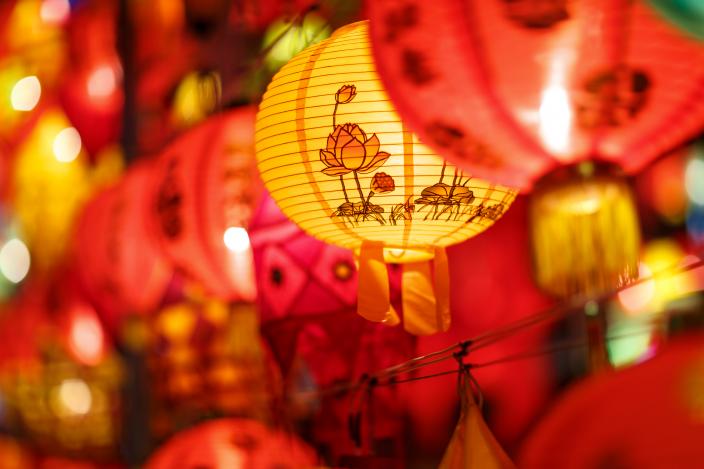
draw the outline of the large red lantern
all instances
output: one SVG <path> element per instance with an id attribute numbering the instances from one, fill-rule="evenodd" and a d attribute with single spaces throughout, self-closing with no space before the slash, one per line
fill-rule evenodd
<path id="1" fill-rule="evenodd" d="M 176 265 L 202 284 L 209 294 L 224 299 L 249 301 L 254 299 L 255 291 L 251 251 L 247 228 L 261 190 L 254 160 L 254 121 L 256 108 L 247 107 L 226 112 L 210 118 L 204 123 L 186 133 L 166 148 L 159 158 L 154 199 L 151 204 L 152 216 L 156 219 L 155 230 L 164 248 Z"/>
<path id="2" fill-rule="evenodd" d="M 146 465 L 146 469 L 169 469 L 177 467 L 204 467 L 218 469 L 282 468 L 287 469 L 315 467 L 318 460 L 314 451 L 295 436 L 271 429 L 256 421 L 240 419 L 221 419 L 204 423 L 177 435 L 159 449 Z"/>
<path id="3" fill-rule="evenodd" d="M 704 448 L 701 444 L 704 434 L 704 354 L 703 337 L 699 335 L 676 340 L 666 346 L 659 355 L 649 361 L 621 371 L 605 373 L 594 377 L 578 385 L 567 394 L 538 426 L 526 442 L 519 462 L 521 468 L 568 467 L 572 468 L 635 467 L 644 469 L 670 467 L 695 467 L 704 456 Z"/>
<path id="4" fill-rule="evenodd" d="M 74 250 L 77 272 L 83 288 L 99 310 L 108 324 L 113 330 L 118 327 L 122 316 L 129 314 L 147 314 L 158 307 L 171 277 L 171 269 L 148 227 L 149 203 L 151 193 L 152 165 L 145 163 L 134 166 L 118 184 L 101 192 L 86 206 L 80 219 L 75 237 Z"/>
<path id="5" fill-rule="evenodd" d="M 528 190 L 537 184 L 533 200 L 534 240 L 537 280 L 544 288 L 560 296 L 578 293 L 595 294 L 637 276 L 638 231 L 633 202 L 626 186 L 616 173 L 621 169 L 633 174 L 658 156 L 704 129 L 704 47 L 663 21 L 642 1 L 608 0 L 584 2 L 529 0 L 444 0 L 437 2 L 389 0 L 368 3 L 373 45 L 380 74 L 401 116 L 423 141 L 451 161 L 475 175 Z M 554 171 L 566 166 L 567 177 Z M 600 165 L 578 165 L 589 160 Z"/>

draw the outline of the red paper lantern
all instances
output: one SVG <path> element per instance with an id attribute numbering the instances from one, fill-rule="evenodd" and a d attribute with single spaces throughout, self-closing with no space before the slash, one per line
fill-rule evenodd
<path id="1" fill-rule="evenodd" d="M 214 469 L 228 469 L 273 468 L 290 469 L 316 466 L 317 458 L 314 451 L 295 436 L 271 429 L 255 421 L 239 419 L 221 419 L 205 423 L 178 434 L 157 451 L 153 457 L 146 464 L 146 469 L 171 469 L 177 467 L 206 467 Z"/>
<path id="2" fill-rule="evenodd" d="M 99 310 L 108 325 L 114 330 L 118 327 L 122 316 L 129 314 L 146 314 L 158 307 L 171 277 L 171 269 L 149 229 L 147 217 L 151 214 L 149 203 L 152 189 L 150 185 L 153 179 L 151 164 L 140 164 L 133 167 L 123 180 L 115 186 L 105 190 L 87 204 L 79 221 L 75 239 L 74 253 L 77 273 L 83 288 Z"/>
<path id="3" fill-rule="evenodd" d="M 117 7 L 113 2 L 94 2 L 75 9 L 69 18 L 68 27 L 70 49 L 72 61 L 70 72 L 66 75 L 60 90 L 61 103 L 69 119 L 79 132 L 84 146 L 90 155 L 94 157 L 101 149 L 118 139 L 121 129 L 121 119 L 123 100 L 122 85 L 122 71 L 116 48 Z"/>
<path id="4" fill-rule="evenodd" d="M 704 437 L 704 354 L 703 337 L 699 335 L 676 340 L 666 346 L 659 355 L 649 361 L 624 370 L 598 375 L 574 387 L 538 426 L 526 442 L 518 467 L 527 468 L 565 467 L 576 468 L 626 467 L 631 468 L 696 467 L 704 457 L 704 447 L 700 444 Z"/>
<path id="5" fill-rule="evenodd" d="M 630 172 L 637 171 L 655 157 L 704 129 L 704 47 L 663 21 L 645 3 L 614 0 L 571 2 L 564 0 L 508 0 L 484 2 L 473 0 L 444 0 L 429 3 L 417 0 L 387 0 L 369 3 L 373 44 L 380 74 L 403 119 L 430 146 L 476 176 L 527 189 L 546 172 L 559 166 L 592 158 L 617 163 Z"/>
<path id="6" fill-rule="evenodd" d="M 442 0 L 438 2 L 388 0 L 369 3 L 372 41 L 380 75 L 404 122 L 441 155 L 476 176 L 528 190 L 539 182 L 533 201 L 533 243 L 537 283 L 557 296 L 600 294 L 637 276 L 639 233 L 634 203 L 619 170 L 633 173 L 704 128 L 704 46 L 663 21 L 643 2 L 616 0 L 573 2 L 565 0 Z"/>
<path id="7" fill-rule="evenodd" d="M 156 221 L 155 230 L 164 248 L 176 265 L 202 284 L 209 293 L 221 299 L 252 301 L 255 295 L 251 249 L 246 229 L 261 191 L 254 158 L 254 122 L 256 109 L 251 106 L 234 110 L 212 117 L 173 142 L 159 157 L 155 193 L 151 206 L 153 217 Z"/>

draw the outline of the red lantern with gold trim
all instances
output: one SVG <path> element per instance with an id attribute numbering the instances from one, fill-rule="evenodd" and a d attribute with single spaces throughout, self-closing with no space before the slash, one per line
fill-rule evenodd
<path id="1" fill-rule="evenodd" d="M 164 248 L 176 266 L 201 283 L 208 293 L 221 299 L 250 301 L 254 299 L 255 290 L 251 250 L 247 229 L 253 209 L 262 191 L 256 169 L 253 146 L 255 107 L 238 108 L 212 117 L 202 124 L 188 131 L 169 146 L 159 157 L 154 197 L 151 206 L 156 223 L 155 230 Z"/>
<path id="2" fill-rule="evenodd" d="M 638 227 L 631 195 L 618 171 L 636 172 L 658 156 L 704 129 L 704 46 L 660 19 L 644 2 L 605 0 L 586 2 L 527 0 L 443 0 L 436 2 L 385 0 L 368 2 L 373 46 L 379 73 L 403 120 L 431 147 L 457 165 L 479 177 L 537 192 L 533 196 L 533 240 L 538 284 L 560 296 L 598 293 L 637 276 Z M 581 164 L 588 161 L 602 163 L 604 168 Z M 565 176 L 554 171 L 566 167 Z"/>

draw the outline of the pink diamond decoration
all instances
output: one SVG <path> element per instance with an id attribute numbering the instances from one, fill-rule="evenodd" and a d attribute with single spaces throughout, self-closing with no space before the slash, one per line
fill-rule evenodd
<path id="1" fill-rule="evenodd" d="M 317 259 L 311 271 L 316 280 L 327 290 L 331 292 L 347 305 L 355 305 L 357 296 L 357 272 L 353 257 L 351 252 L 331 245 L 325 245 L 321 250 Z"/>
<path id="2" fill-rule="evenodd" d="M 262 267 L 258 273 L 259 280 L 260 294 L 265 305 L 269 307 L 271 311 L 261 310 L 262 322 L 283 317 L 287 315 L 307 282 L 307 276 L 304 270 L 292 260 L 288 254 L 277 246 L 273 245 L 265 248 L 262 258 Z"/>

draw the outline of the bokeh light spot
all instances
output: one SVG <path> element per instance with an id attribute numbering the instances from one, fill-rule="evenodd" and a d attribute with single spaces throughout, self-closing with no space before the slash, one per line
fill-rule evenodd
<path id="1" fill-rule="evenodd" d="M 56 136 L 53 143 L 53 150 L 55 158 L 60 162 L 67 163 L 71 162 L 76 159 L 80 152 L 82 143 L 81 138 L 77 130 L 71 126 L 60 131 Z"/>
<path id="2" fill-rule="evenodd" d="M 250 241 L 249 236 L 245 228 L 239 227 L 230 227 L 226 229 L 223 237 L 225 245 L 230 251 L 239 253 L 247 251 L 250 247 Z"/>
<path id="3" fill-rule="evenodd" d="M 19 80 L 14 86 L 11 92 L 11 102 L 12 108 L 18 111 L 30 111 L 35 108 L 41 96 L 41 84 L 36 76 L 28 76 Z"/>
<path id="4" fill-rule="evenodd" d="M 19 239 L 13 238 L 5 243 L 0 250 L 0 272 L 9 280 L 14 283 L 18 283 L 24 279 L 28 272 L 30 267 L 30 254 L 28 249 L 24 243 Z"/>

